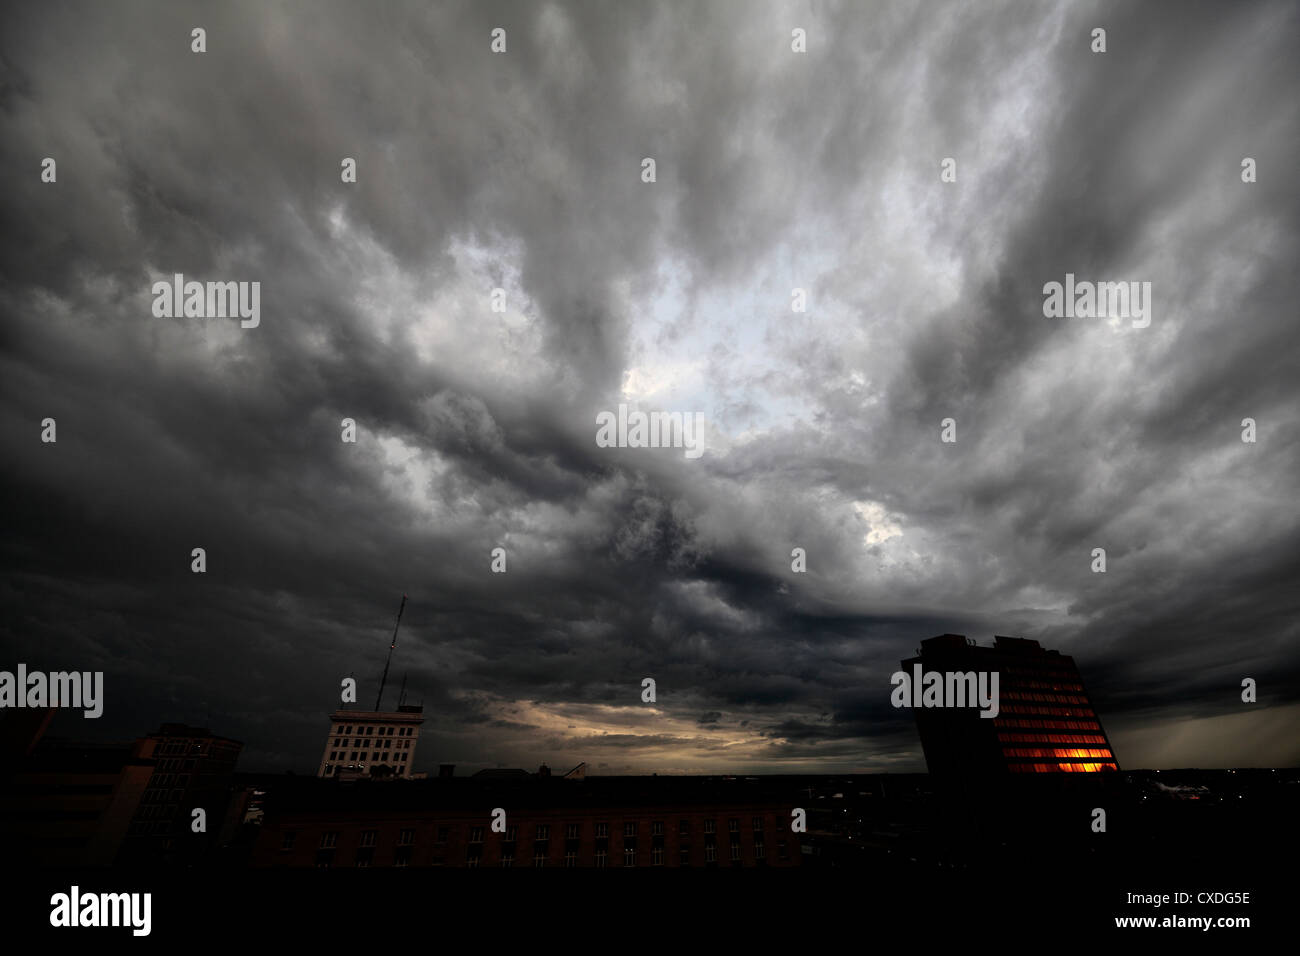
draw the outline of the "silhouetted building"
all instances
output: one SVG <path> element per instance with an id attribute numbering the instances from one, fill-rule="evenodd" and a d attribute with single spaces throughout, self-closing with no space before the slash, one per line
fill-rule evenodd
<path id="1" fill-rule="evenodd" d="M 791 831 L 791 802 L 787 785 L 688 777 L 587 778 L 580 782 L 553 777 L 488 775 L 465 778 L 435 778 L 395 788 L 363 780 L 346 781 L 300 780 L 275 786 L 268 794 L 262 826 L 250 860 L 252 866 L 317 867 L 730 867 L 799 866 L 799 835 Z M 506 808 L 502 831 L 493 828 L 493 809 Z"/>
<path id="2" fill-rule="evenodd" d="M 422 705 L 400 705 L 396 711 L 359 711 L 339 710 L 331 714 L 331 726 L 317 776 L 321 777 L 377 775 L 412 778 L 416 744 L 424 718 Z"/>
<path id="3" fill-rule="evenodd" d="M 476 772 L 472 777 L 482 780 L 498 780 L 503 779 L 516 780 L 528 779 L 533 775 L 521 768 L 486 768 Z"/>
<path id="4" fill-rule="evenodd" d="M 124 842 L 118 862 L 190 862 L 214 849 L 221 837 L 227 809 L 235 794 L 232 784 L 236 763 L 243 746 L 241 742 L 214 735 L 206 728 L 165 722 L 159 730 L 138 741 L 141 756 L 153 759 L 154 765 Z M 203 829 L 195 832 L 196 810 L 203 810 Z"/>
<path id="5" fill-rule="evenodd" d="M 26 757 L 5 768 L 0 784 L 0 840 L 9 861 L 36 866 L 107 866 L 116 862 L 153 863 L 191 861 L 213 849 L 221 838 L 230 794 L 230 779 L 242 744 L 211 735 L 207 730 L 166 723 L 157 733 L 124 743 L 90 743 L 44 739 L 34 743 Z M 206 832 L 193 832 L 191 811 L 197 807 L 206 810 Z"/>
<path id="6" fill-rule="evenodd" d="M 997 717 L 983 717 L 977 707 L 913 707 L 930 774 L 945 776 L 978 776 L 991 774 L 1113 771 L 1119 769 L 1111 745 L 1089 699 L 1073 658 L 1041 647 L 1037 641 L 996 635 L 993 647 L 981 646 L 961 635 L 947 634 L 923 641 L 918 656 L 901 662 L 909 675 L 918 663 L 924 672 L 999 674 Z"/>
<path id="7" fill-rule="evenodd" d="M 109 744 L 42 741 L 0 784 L 0 841 L 5 847 L 5 860 L 13 866 L 108 866 L 114 861 L 152 773 L 154 761 L 142 755 L 143 741 Z"/>
<path id="8" fill-rule="evenodd" d="M 6 767 L 28 756 L 45 733 L 56 711 L 55 707 L 23 708 L 6 708 L 0 711 L 0 759 Z"/>

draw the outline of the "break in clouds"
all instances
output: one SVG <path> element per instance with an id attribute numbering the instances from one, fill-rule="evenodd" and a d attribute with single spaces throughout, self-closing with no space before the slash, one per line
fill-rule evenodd
<path id="1" fill-rule="evenodd" d="M 181 719 L 248 742 L 242 767 L 310 771 L 344 676 L 370 706 L 401 594 L 408 593 L 386 704 L 402 679 L 427 716 L 417 768 L 589 764 L 593 773 L 923 770 L 911 712 L 890 707 L 890 674 L 933 634 L 1020 635 L 1075 656 L 1125 767 L 1278 765 L 1297 762 L 1298 405 L 1295 4 L 475 3 L 450 4 L 8 5 L 0 32 L 4 242 L 0 310 L 4 533 L 0 666 L 104 673 L 102 720 L 61 712 L 52 733 L 133 736 Z M 1148 325 L 1104 313 L 1044 314 L 1044 285 L 1067 277 L 1142 285 Z M 154 285 L 174 279 L 259 287 L 258 320 L 187 314 L 183 287 L 155 314 Z M 621 407 L 698 421 L 693 445 L 597 443 L 598 417 Z M 1259 703 L 1241 703 L 1244 677 L 1258 681 Z"/>

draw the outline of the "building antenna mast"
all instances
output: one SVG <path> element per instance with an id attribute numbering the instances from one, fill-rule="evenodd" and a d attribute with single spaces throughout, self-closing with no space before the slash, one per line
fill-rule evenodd
<path id="1" fill-rule="evenodd" d="M 381 681 L 381 683 L 375 707 L 377 713 L 380 709 L 380 705 L 386 682 L 393 652 L 396 646 L 397 633 L 400 626 L 400 621 L 407 599 L 407 595 L 403 594 L 390 646 L 390 650 Z"/>

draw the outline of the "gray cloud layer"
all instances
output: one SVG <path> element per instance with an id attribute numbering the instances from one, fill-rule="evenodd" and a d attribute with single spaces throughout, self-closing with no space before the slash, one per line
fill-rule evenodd
<path id="1" fill-rule="evenodd" d="M 370 705 L 400 593 L 411 595 L 394 668 L 430 714 L 418 764 L 577 763 L 618 771 L 921 769 L 910 713 L 888 706 L 889 675 L 922 638 L 944 632 L 1030 636 L 1077 657 L 1126 766 L 1297 762 L 1297 397 L 1295 148 L 1299 123 L 1295 4 L 634 4 L 248 5 L 49 5 L 7 8 L 0 36 L 4 239 L 0 347 L 6 520 L 0 662 L 106 671 L 104 733 L 137 734 L 159 719 L 187 719 L 249 741 L 246 766 L 312 768 L 341 677 L 354 672 Z M 178 271 L 193 279 L 261 281 L 262 323 L 152 317 L 150 284 Z M 595 414 L 623 403 L 706 415 L 707 453 L 596 447 Z M 1152 282 L 1152 324 L 1042 316 L 1042 286 L 1070 272 L 1082 279 Z M 1260 682 L 1259 704 L 1239 702 L 1242 677 Z M 506 548 L 509 572 L 490 574 L 489 551 Z M 38 180 L 44 156 L 58 159 L 58 184 Z M 42 418 L 58 420 L 58 444 L 39 442 Z M 339 442 L 341 418 L 357 420 L 358 444 Z M 341 158 L 357 159 L 358 183 L 340 183 Z M 958 182 L 939 182 L 941 158 L 957 159 Z M 808 573 L 790 572 L 791 548 L 807 549 Z M 1241 183 L 1241 157 L 1257 160 L 1259 182 Z M 1107 574 L 1089 572 L 1092 548 L 1107 549 Z M 208 550 L 208 574 L 189 573 L 196 546 Z M 190 52 L 192 27 L 206 28 L 208 53 Z M 1089 51 L 1094 26 L 1108 29 L 1106 54 Z M 488 51 L 496 26 L 508 30 L 507 54 Z M 937 440 L 945 417 L 958 420 L 956 444 Z M 645 676 L 659 682 L 656 705 L 639 700 Z M 807 30 L 808 53 L 790 52 L 792 28 Z M 791 313 L 792 288 L 807 290 L 808 313 Z M 657 159 L 657 183 L 640 182 L 644 156 Z M 1240 442 L 1246 416 L 1258 421 L 1259 442 Z M 508 292 L 504 315 L 489 308 L 494 287 Z"/>

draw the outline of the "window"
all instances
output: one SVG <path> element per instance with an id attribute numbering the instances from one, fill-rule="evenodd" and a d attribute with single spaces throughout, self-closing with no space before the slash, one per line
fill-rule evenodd
<path id="1" fill-rule="evenodd" d="M 361 833 L 359 844 L 362 847 L 373 847 L 377 845 L 378 830 L 366 830 Z"/>
<path id="2" fill-rule="evenodd" d="M 764 828 L 764 822 L 762 817 L 757 816 L 752 818 L 752 829 L 756 832 L 761 832 Z"/>
<path id="3" fill-rule="evenodd" d="M 608 838 L 608 822 L 599 822 L 595 824 L 595 834 L 596 838 Z"/>
<path id="4" fill-rule="evenodd" d="M 332 866 L 335 850 L 331 849 L 319 849 L 316 856 L 316 867 L 321 868 L 328 868 Z"/>
<path id="5" fill-rule="evenodd" d="M 740 861 L 741 857 L 740 852 L 741 849 L 739 843 L 732 843 L 730 847 L 730 859 L 733 861 Z"/>
<path id="6" fill-rule="evenodd" d="M 566 826 L 566 839 L 580 839 L 580 824 L 576 823 L 571 823 Z"/>
<path id="7" fill-rule="evenodd" d="M 402 829 L 399 833 L 398 846 L 409 846 L 414 844 L 415 830 L 408 827 L 408 829 Z"/>
<path id="8" fill-rule="evenodd" d="M 470 827 L 469 843 L 474 844 L 483 842 L 483 827 L 479 826 L 480 827 Z"/>
<path id="9" fill-rule="evenodd" d="M 652 850 L 652 866 L 664 866 L 664 851 L 663 847 L 654 847 Z"/>
<path id="10" fill-rule="evenodd" d="M 346 728 L 345 734 L 347 735 L 351 735 L 353 730 L 353 729 L 352 725 L 348 725 Z"/>
<path id="11" fill-rule="evenodd" d="M 679 850 L 679 865 L 684 866 L 690 866 L 690 847 L 682 846 Z"/>
<path id="12" fill-rule="evenodd" d="M 704 833 L 709 834 L 716 832 L 716 820 L 712 819 L 706 819 L 704 822 Z"/>
<path id="13" fill-rule="evenodd" d="M 549 839 L 549 834 L 550 826 L 547 824 L 537 824 L 535 838 L 538 841 L 545 841 Z"/>
<path id="14" fill-rule="evenodd" d="M 607 851 L 603 849 L 597 849 L 595 853 L 595 866 L 599 868 L 603 868 L 607 866 Z"/>
<path id="15" fill-rule="evenodd" d="M 364 868 L 370 866 L 373 860 L 374 850 L 374 846 L 363 846 L 358 849 L 356 856 L 356 866 Z"/>
<path id="16" fill-rule="evenodd" d="M 710 863 L 716 861 L 716 845 L 708 844 L 705 848 L 705 860 Z"/>
<path id="17" fill-rule="evenodd" d="M 788 860 L 787 845 L 785 841 L 778 841 L 778 858 L 783 861 Z"/>
<path id="18" fill-rule="evenodd" d="M 512 825 L 507 828 L 505 835 L 505 842 L 516 842 L 518 834 L 518 825 Z"/>
<path id="19" fill-rule="evenodd" d="M 664 832 L 664 825 L 662 821 L 652 822 L 652 836 L 662 836 Z"/>
<path id="20" fill-rule="evenodd" d="M 765 860 L 765 844 L 760 841 L 756 841 L 754 847 L 754 853 L 756 860 Z"/>
<path id="21" fill-rule="evenodd" d="M 322 833 L 320 845 L 321 848 L 333 848 L 337 846 L 338 831 L 327 831 Z"/>
<path id="22" fill-rule="evenodd" d="M 689 836 L 690 832 L 690 821 L 686 819 L 681 819 L 679 822 L 679 835 L 683 837 Z"/>
<path id="23" fill-rule="evenodd" d="M 575 850 L 566 850 L 564 858 L 565 867 L 576 867 L 577 863 L 577 854 Z"/>
<path id="24" fill-rule="evenodd" d="M 448 841 L 449 835 L 449 828 L 444 826 L 437 828 L 436 842 L 439 844 L 444 844 Z"/>
<path id="25" fill-rule="evenodd" d="M 287 831 L 283 833 L 282 840 L 281 849 L 285 851 L 292 849 L 294 847 L 297 835 L 297 831 Z"/>
<path id="26" fill-rule="evenodd" d="M 732 833 L 738 833 L 740 829 L 740 821 L 736 818 L 730 818 L 728 821 L 728 830 Z"/>
<path id="27" fill-rule="evenodd" d="M 624 825 L 624 829 L 623 833 L 624 837 L 635 837 L 637 833 L 637 822 L 626 822 Z"/>
<path id="28" fill-rule="evenodd" d="M 635 866 L 635 861 L 636 851 L 635 847 L 625 847 L 624 852 L 624 867 L 631 867 Z"/>
<path id="29" fill-rule="evenodd" d="M 337 751 L 331 751 L 329 759 L 331 762 L 337 759 Z"/>
<path id="30" fill-rule="evenodd" d="M 507 868 L 513 866 L 514 858 L 514 854 L 512 850 L 503 851 L 501 858 L 501 866 Z"/>
<path id="31" fill-rule="evenodd" d="M 412 853 L 412 846 L 400 846 L 395 849 L 394 864 L 395 867 L 404 867 L 409 866 Z"/>

